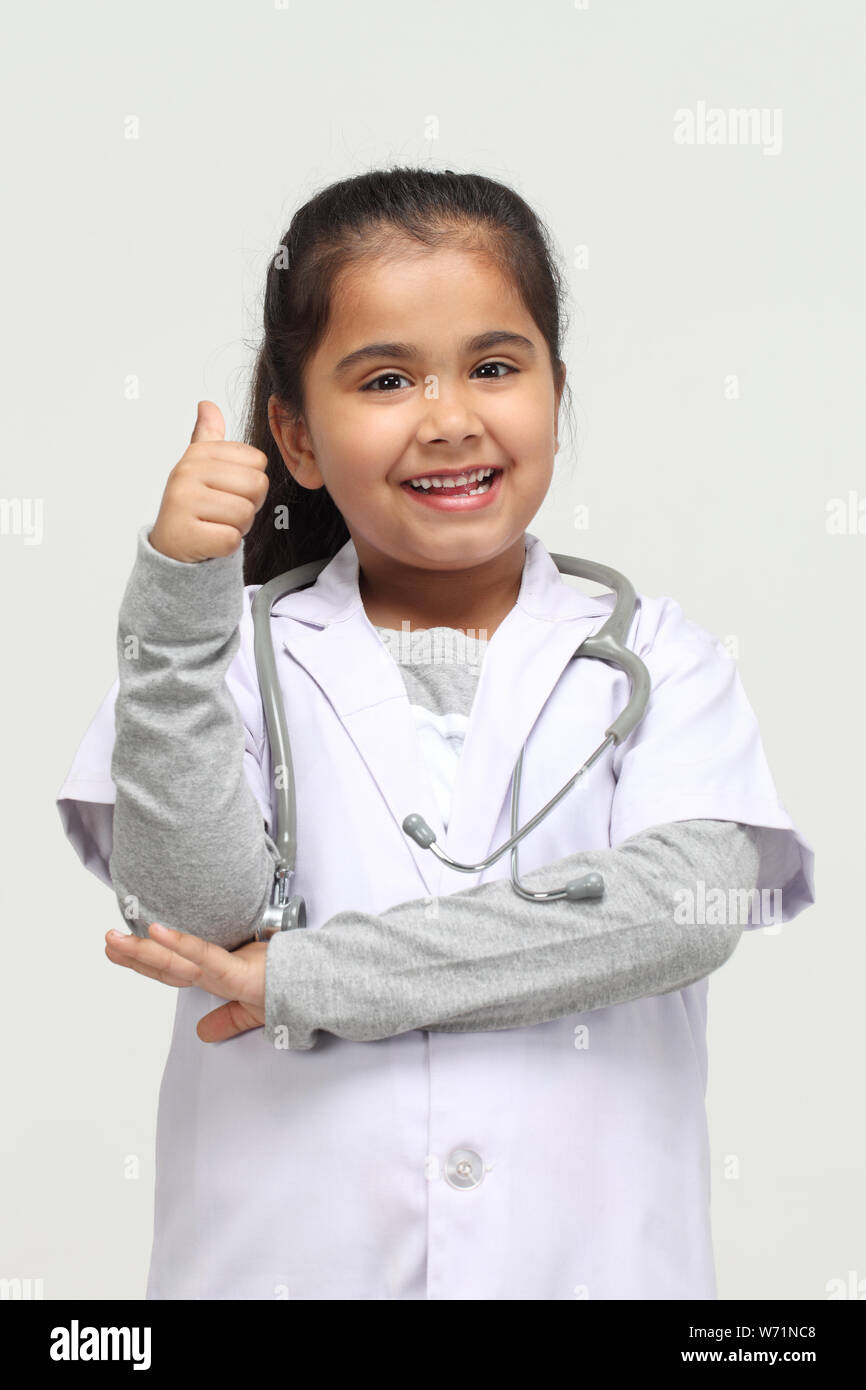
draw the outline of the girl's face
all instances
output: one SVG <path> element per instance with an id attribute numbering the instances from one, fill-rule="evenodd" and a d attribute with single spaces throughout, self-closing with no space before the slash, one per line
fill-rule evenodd
<path id="1" fill-rule="evenodd" d="M 523 565 L 523 535 L 548 491 L 557 447 L 558 408 L 565 376 L 555 384 L 546 342 L 513 288 L 485 255 L 465 251 L 421 248 L 400 259 L 368 260 L 337 277 L 328 332 L 305 370 L 306 422 L 284 423 L 271 396 L 270 425 L 288 468 L 302 487 L 326 487 L 343 516 L 368 580 L 412 579 L 411 571 L 473 571 L 500 557 L 499 574 L 507 550 Z M 423 505 L 402 485 L 406 479 L 486 467 L 503 470 L 486 506 L 459 511 Z M 474 342 L 495 333 L 501 341 Z"/>

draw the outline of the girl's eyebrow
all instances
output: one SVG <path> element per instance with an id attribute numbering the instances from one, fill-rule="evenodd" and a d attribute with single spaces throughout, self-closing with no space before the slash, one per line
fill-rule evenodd
<path id="1" fill-rule="evenodd" d="M 394 358 L 415 362 L 420 356 L 419 349 L 412 344 L 397 342 L 380 342 L 368 344 L 353 351 L 341 358 L 336 365 L 333 372 L 335 378 L 343 377 L 356 366 L 369 359 Z M 535 357 L 536 350 L 534 343 L 523 335 L 505 330 L 491 330 L 462 341 L 458 348 L 463 353 L 483 352 L 508 344 L 521 347 Z"/>

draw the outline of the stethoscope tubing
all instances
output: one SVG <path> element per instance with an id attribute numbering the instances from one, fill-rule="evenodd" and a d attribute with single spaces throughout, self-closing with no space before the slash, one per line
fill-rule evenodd
<path id="1" fill-rule="evenodd" d="M 652 684 L 645 664 L 625 644 L 636 606 L 636 592 L 628 579 L 617 570 L 599 563 L 557 553 L 550 554 L 560 571 L 611 587 L 616 595 L 614 610 L 598 633 L 585 638 L 573 655 L 603 660 L 628 674 L 629 696 L 625 707 L 605 732 L 604 739 L 571 778 L 522 828 L 518 828 L 519 789 L 526 743 L 520 751 L 512 779 L 511 836 L 502 846 L 477 864 L 467 865 L 453 859 L 435 843 L 436 836 L 421 816 L 413 812 L 402 822 L 403 831 L 424 848 L 430 848 L 439 860 L 460 872 L 477 873 L 490 866 L 511 848 L 511 882 L 516 894 L 529 901 L 596 898 L 604 893 L 603 875 L 593 872 L 552 891 L 533 892 L 519 881 L 517 844 L 541 822 L 611 744 L 622 743 L 644 716 Z M 286 716 L 276 668 L 271 619 L 272 605 L 286 595 L 313 583 L 332 556 L 296 567 L 274 578 L 260 588 L 253 601 L 254 653 L 261 696 L 270 742 L 273 780 L 276 797 L 276 826 L 273 838 L 278 854 L 271 904 L 256 935 L 265 940 L 276 931 L 306 926 L 305 899 L 289 895 L 296 862 L 297 820 L 295 781 Z"/>

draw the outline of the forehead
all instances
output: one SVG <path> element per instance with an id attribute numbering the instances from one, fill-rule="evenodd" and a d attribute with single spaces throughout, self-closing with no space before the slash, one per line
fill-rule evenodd
<path id="1" fill-rule="evenodd" d="M 442 346 L 486 329 L 508 327 L 536 337 L 538 332 L 511 280 L 504 276 L 490 256 L 481 251 L 420 247 L 394 254 L 371 256 L 346 268 L 334 280 L 328 329 L 318 352 L 328 360 L 369 339 L 405 339 L 422 346 Z"/>

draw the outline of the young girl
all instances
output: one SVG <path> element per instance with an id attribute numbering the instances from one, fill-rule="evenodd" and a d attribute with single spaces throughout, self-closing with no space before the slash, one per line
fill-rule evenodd
<path id="1" fill-rule="evenodd" d="M 641 724 L 594 766 L 519 845 L 525 886 L 548 891 L 594 869 L 605 877 L 602 899 L 527 902 L 510 887 L 510 852 L 480 874 L 460 874 L 407 837 L 401 822 L 417 811 L 456 861 L 476 864 L 510 837 L 511 775 L 524 742 L 519 825 L 525 825 L 596 747 L 629 696 L 626 675 L 603 662 L 571 658 L 611 613 L 612 595 L 589 598 L 565 581 L 540 540 L 526 530 L 550 487 L 566 371 L 560 354 L 562 282 L 545 228 L 515 191 L 481 176 L 395 168 L 326 187 L 297 213 L 268 271 L 262 343 L 243 443 L 226 442 L 220 409 L 202 401 L 189 449 L 170 474 L 156 522 L 142 526 L 118 624 L 118 677 L 89 728 L 57 800 L 65 831 L 85 865 L 113 888 L 132 936 L 105 948 L 110 959 L 180 990 L 159 1102 L 154 1235 L 148 1299 L 713 1299 L 716 1295 L 710 1232 L 705 1033 L 708 975 L 730 956 L 743 930 L 766 922 L 730 908 L 769 889 L 786 922 L 814 900 L 813 854 L 779 801 L 752 711 L 730 656 L 672 600 L 640 595 L 627 643 L 647 665 L 653 689 Z M 320 557 L 330 559 L 314 584 L 275 603 L 271 623 L 298 787 L 298 865 L 290 891 L 306 899 L 307 927 L 258 940 L 276 863 L 273 769 L 253 657 L 252 598 L 267 579 Z"/>

